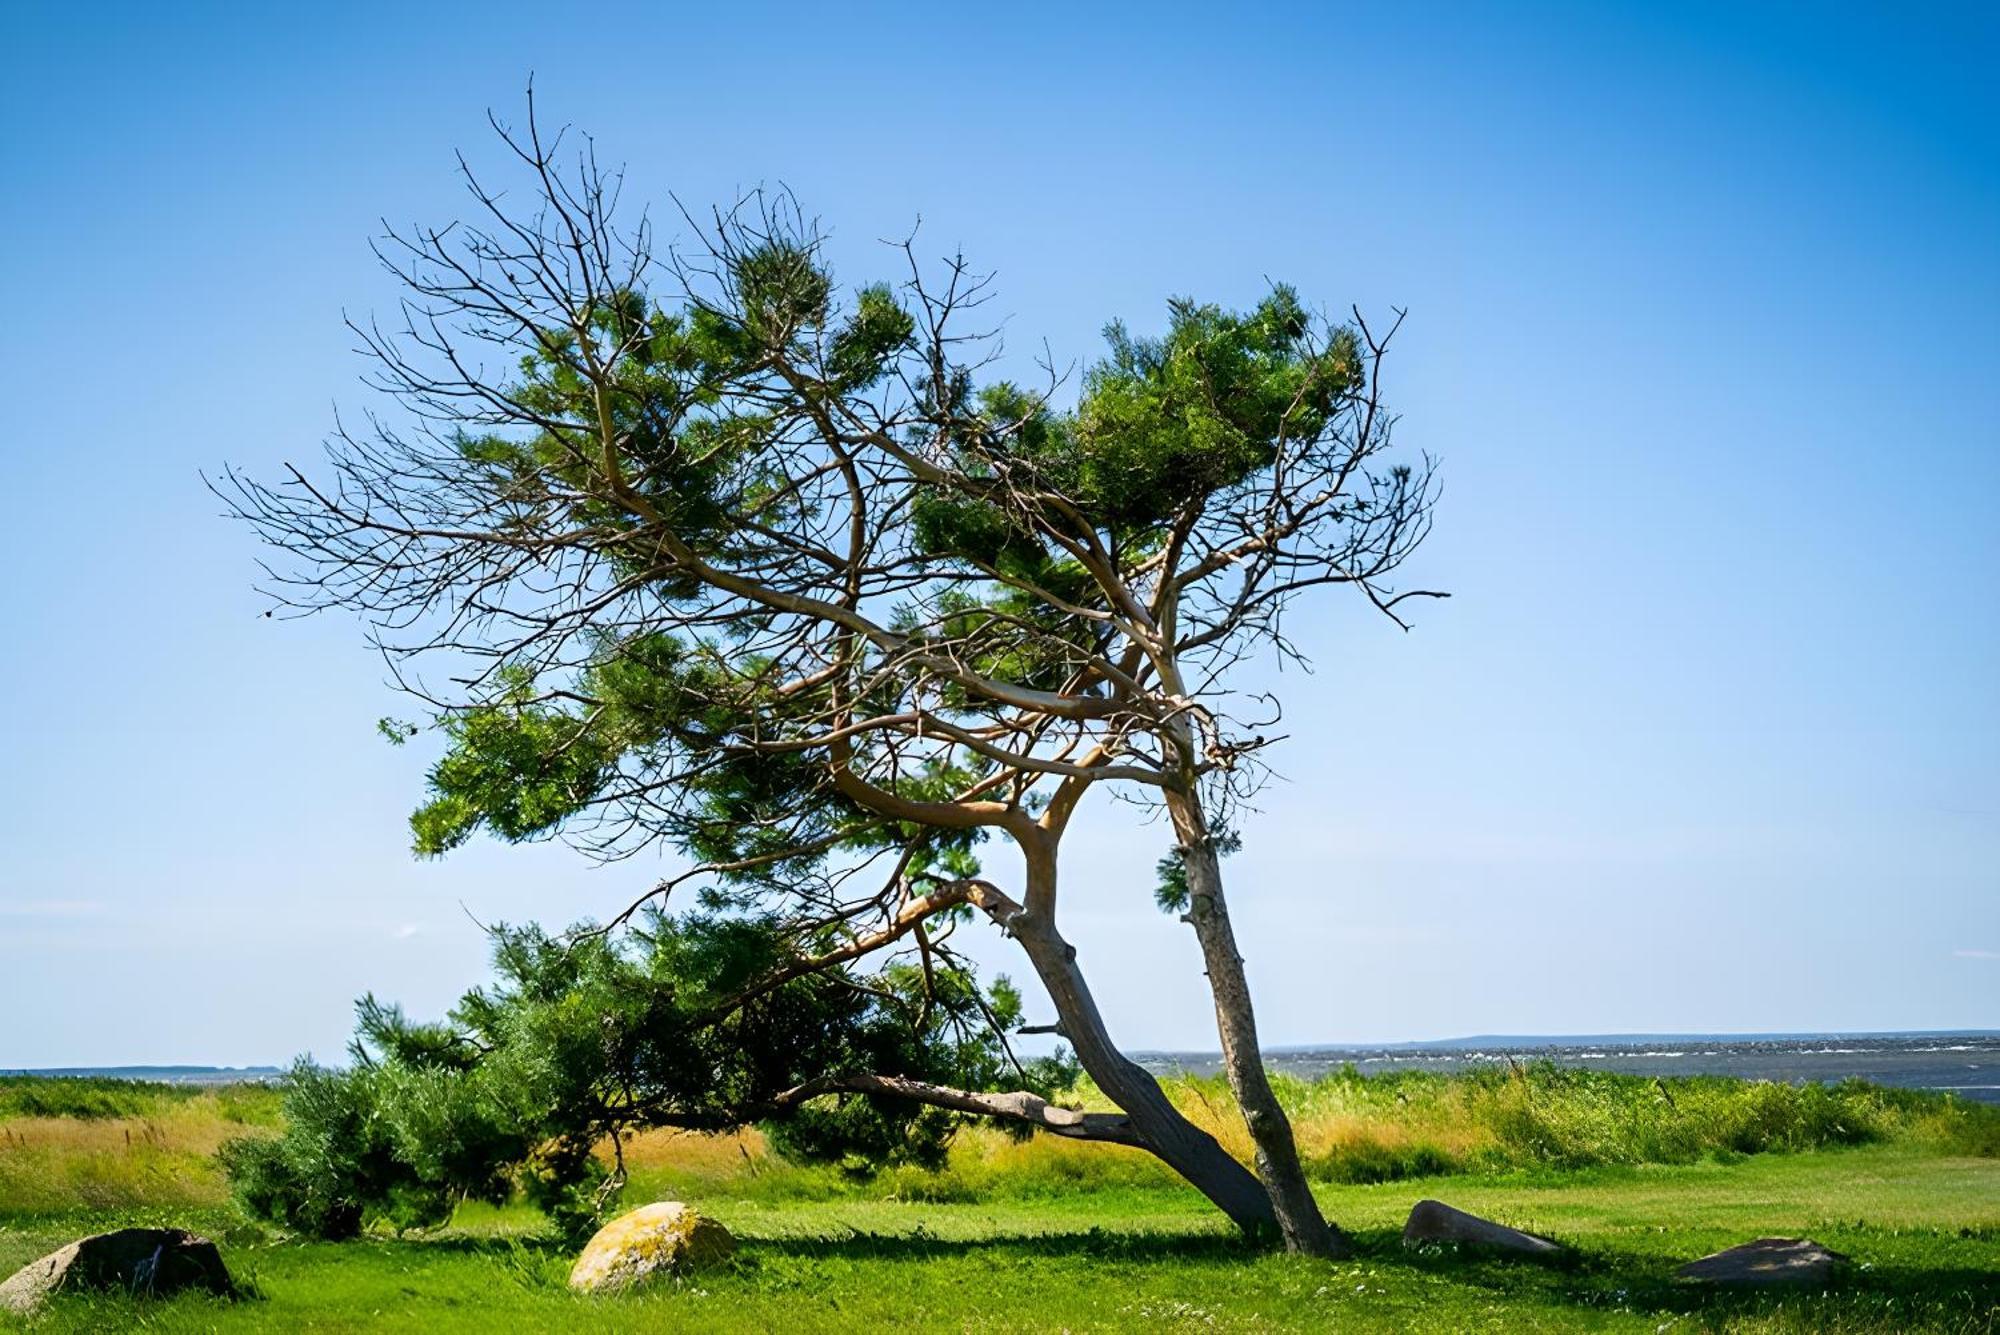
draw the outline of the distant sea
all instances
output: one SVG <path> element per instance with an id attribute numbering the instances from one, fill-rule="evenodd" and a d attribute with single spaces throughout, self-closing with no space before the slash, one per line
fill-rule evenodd
<path id="1" fill-rule="evenodd" d="M 278 1078 L 284 1073 L 282 1068 L 271 1066 L 223 1067 L 192 1065 L 167 1065 L 163 1066 L 133 1066 L 0 1069 L 0 1075 L 24 1075 L 42 1077 L 86 1077 L 183 1084 L 215 1085 L 252 1082 L 267 1082 Z"/>
<path id="2" fill-rule="evenodd" d="M 1711 1074 L 1797 1083 L 1861 1078 L 1884 1085 L 1947 1091 L 1971 1100 L 2000 1104 L 2000 1030 L 1907 1033 L 1704 1035 L 1495 1036 L 1381 1045 L 1287 1047 L 1266 1050 L 1271 1068 L 1310 1079 L 1351 1063 L 1361 1072 L 1413 1069 L 1447 1072 L 1535 1061 L 1652 1076 Z M 24 1073 L 49 1076 L 87 1076 L 207 1084 L 273 1080 L 284 1073 L 277 1067 L 131 1066 L 42 1069 Z M 1213 1074 L 1221 1070 L 1219 1053 L 1135 1052 L 1134 1059 L 1157 1073 Z"/>
<path id="3" fill-rule="evenodd" d="M 1910 1033 L 1698 1035 L 1485 1036 L 1431 1042 L 1357 1046 L 1321 1046 L 1266 1049 L 1269 1067 L 1309 1079 L 1351 1063 L 1364 1073 L 1404 1068 L 1445 1072 L 1544 1060 L 1565 1066 L 1656 1076 L 1711 1074 L 1797 1083 L 1861 1078 L 1883 1085 L 1948 1091 L 1970 1100 L 2000 1104 L 2000 1030 Z M 1142 1053 L 1134 1058 L 1156 1073 L 1181 1072 L 1212 1074 L 1220 1070 L 1219 1053 Z"/>

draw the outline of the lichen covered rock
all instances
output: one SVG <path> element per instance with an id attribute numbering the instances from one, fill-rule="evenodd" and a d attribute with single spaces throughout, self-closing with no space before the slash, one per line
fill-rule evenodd
<path id="1" fill-rule="evenodd" d="M 722 1225 L 679 1202 L 662 1202 L 640 1207 L 609 1222 L 592 1237 L 574 1265 L 569 1280 L 570 1288 L 583 1292 L 617 1291 L 645 1283 L 663 1275 L 683 1273 L 716 1263 L 734 1252 L 735 1240 Z"/>

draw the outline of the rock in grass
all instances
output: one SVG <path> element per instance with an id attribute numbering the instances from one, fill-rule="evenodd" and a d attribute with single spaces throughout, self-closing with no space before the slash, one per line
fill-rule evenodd
<path id="1" fill-rule="evenodd" d="M 82 1238 L 21 1268 L 0 1286 L 0 1308 L 23 1313 L 33 1311 L 55 1293 L 89 1291 L 164 1296 L 188 1290 L 203 1291 L 220 1296 L 231 1296 L 236 1290 L 213 1242 L 181 1229 L 129 1228 Z"/>
<path id="2" fill-rule="evenodd" d="M 609 1222 L 592 1237 L 570 1272 L 569 1287 L 582 1292 L 615 1291 L 638 1285 L 664 1274 L 685 1272 L 715 1263 L 733 1253 L 735 1240 L 723 1226 L 679 1202 L 662 1202 L 640 1207 Z"/>
<path id="3" fill-rule="evenodd" d="M 1411 1211 L 1403 1232 L 1405 1246 L 1431 1242 L 1472 1243 L 1523 1255 L 1552 1256 L 1561 1254 L 1563 1248 L 1553 1241 L 1468 1214 L 1435 1200 L 1418 1201 Z"/>
<path id="4" fill-rule="evenodd" d="M 1718 1285 L 1753 1286 L 1825 1283 L 1848 1258 L 1808 1239 L 1764 1238 L 1722 1250 L 1680 1267 L 1675 1273 L 1679 1278 Z"/>

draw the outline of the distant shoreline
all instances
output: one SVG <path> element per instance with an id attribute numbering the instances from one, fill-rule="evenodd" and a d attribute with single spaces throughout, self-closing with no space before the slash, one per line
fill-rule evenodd
<path id="1" fill-rule="evenodd" d="M 1479 1035 L 1441 1039 L 1352 1044 L 1315 1043 L 1311 1044 L 1266 1046 L 1266 1053 L 1295 1053 L 1325 1051 L 1358 1051 L 1492 1047 L 1533 1048 L 1673 1042 L 1747 1043 L 1756 1042 L 1800 1042 L 1822 1040 L 1880 1040 L 1891 1041 L 1952 1038 L 2000 1039 L 2000 1029 L 1929 1029 L 1893 1031 L 1825 1031 L 1630 1033 L 1559 1035 Z"/>
<path id="2" fill-rule="evenodd" d="M 1477 1035 L 1447 1038 L 1372 1042 L 1268 1045 L 1264 1050 L 1266 1057 L 1290 1062 L 1335 1056 L 1430 1053 L 1499 1055 L 1599 1047 L 1621 1049 L 1668 1044 L 1705 1044 L 1720 1047 L 1751 1045 L 1791 1045 L 1838 1041 L 1890 1045 L 1951 1039 L 2000 1044 L 2000 1028 L 1882 1031 L 1688 1032 L 1575 1034 L 1569 1035 Z M 224 1082 L 241 1079 L 267 1079 L 282 1075 L 289 1066 L 269 1065 L 133 1064 L 33 1068 L 0 1066 L 0 1076 L 79 1077 L 167 1081 Z M 1195 1065 L 1220 1061 L 1220 1053 L 1212 1049 L 1175 1050 L 1139 1049 L 1127 1054 L 1144 1065 L 1179 1063 Z"/>
<path id="3" fill-rule="evenodd" d="M 275 1066 L 211 1066 L 179 1064 L 169 1065 L 88 1066 L 47 1068 L 0 1067 L 0 1077 L 71 1078 L 117 1079 L 166 1083 L 184 1083 L 221 1084 L 251 1081 L 264 1081 L 283 1075 L 286 1068 Z"/>
<path id="4" fill-rule="evenodd" d="M 1671 1034 L 1479 1037 L 1371 1045 L 1282 1046 L 1266 1049 L 1266 1062 L 1274 1071 L 1310 1080 L 1349 1067 L 1368 1074 L 1407 1070 L 1447 1073 L 1495 1068 L 1523 1061 L 1547 1061 L 1563 1067 L 1657 1077 L 1718 1076 L 1799 1084 L 1859 1079 L 1885 1086 L 1948 1092 L 1970 1100 L 2000 1104 L 2000 1030 L 1959 1030 L 1758 1034 Z M 1133 1053 L 1136 1061 L 1158 1074 L 1212 1075 L 1221 1069 L 1218 1053 Z"/>

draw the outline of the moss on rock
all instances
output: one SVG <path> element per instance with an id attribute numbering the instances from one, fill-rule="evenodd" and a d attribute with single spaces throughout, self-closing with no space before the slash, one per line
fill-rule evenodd
<path id="1" fill-rule="evenodd" d="M 635 1209 L 609 1222 L 590 1239 L 571 1271 L 569 1287 L 584 1292 L 616 1291 L 644 1284 L 664 1274 L 677 1274 L 711 1265 L 729 1256 L 735 1250 L 735 1239 L 721 1224 L 678 1202 L 659 1202 Z"/>

